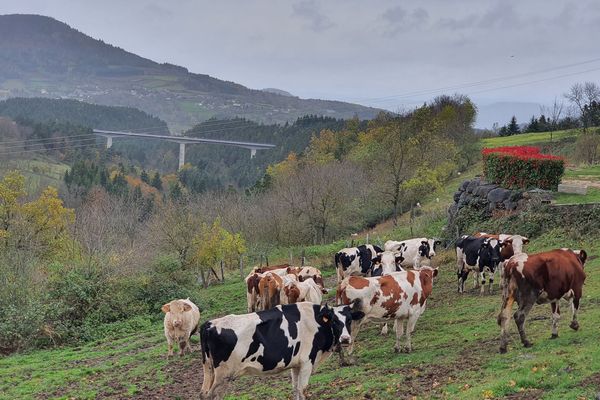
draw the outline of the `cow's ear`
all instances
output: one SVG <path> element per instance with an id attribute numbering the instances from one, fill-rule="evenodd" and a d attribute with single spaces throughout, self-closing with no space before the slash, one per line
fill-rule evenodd
<path id="1" fill-rule="evenodd" d="M 354 311 L 356 312 L 351 312 L 351 316 L 352 320 L 358 320 L 362 319 L 365 315 L 365 313 L 361 311 Z"/>
<path id="2" fill-rule="evenodd" d="M 509 238 L 501 242 L 501 246 L 512 245 L 513 239 Z"/>
<path id="3" fill-rule="evenodd" d="M 381 261 L 381 253 L 379 253 L 376 257 L 372 258 L 371 262 L 374 263 L 380 263 Z"/>
<path id="4" fill-rule="evenodd" d="M 427 245 L 428 245 L 428 241 L 421 241 L 422 244 Z"/>
<path id="5" fill-rule="evenodd" d="M 170 311 L 170 303 L 166 303 L 168 304 L 164 304 L 161 308 L 161 310 L 165 313 L 171 312 Z"/>
<path id="6" fill-rule="evenodd" d="M 579 254 L 578 256 L 582 263 L 582 264 L 586 264 L 585 263 L 587 259 L 587 254 L 585 250 L 581 249 L 580 251 L 579 249 Z"/>
<path id="7" fill-rule="evenodd" d="M 361 310 L 362 306 L 362 302 L 361 299 L 354 299 L 350 305 L 352 311 L 357 311 Z"/>
<path id="8" fill-rule="evenodd" d="M 437 276 L 439 271 L 438 268 L 434 268 L 436 269 L 433 269 L 433 277 L 436 277 Z"/>
<path id="9" fill-rule="evenodd" d="M 529 238 L 525 237 L 522 237 L 522 243 L 524 244 L 528 244 L 530 242 Z"/>
<path id="10" fill-rule="evenodd" d="M 192 309 L 191 305 L 187 304 L 189 303 L 184 303 L 183 306 L 183 310 L 184 312 L 189 311 Z"/>

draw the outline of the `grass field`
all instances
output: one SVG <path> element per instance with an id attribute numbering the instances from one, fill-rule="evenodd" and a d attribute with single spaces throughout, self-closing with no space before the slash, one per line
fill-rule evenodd
<path id="1" fill-rule="evenodd" d="M 550 137 L 550 132 L 542 132 L 538 133 L 528 133 L 504 137 L 482 138 L 482 147 L 496 147 L 505 146 L 528 145 L 538 144 L 551 142 Z M 579 129 L 571 129 L 569 130 L 556 131 L 552 133 L 552 140 L 557 141 L 569 138 L 575 137 L 582 131 Z"/>
<path id="2" fill-rule="evenodd" d="M 593 399 L 600 390 L 600 349 L 597 345 L 600 320 L 600 259 L 596 258 L 586 265 L 588 277 L 580 314 L 581 331 L 575 333 L 567 327 L 570 316 L 567 305 L 563 304 L 563 316 L 558 339 L 550 340 L 550 306 L 536 306 L 529 319 L 528 331 L 535 345 L 527 350 L 520 345 L 514 324 L 510 327 L 514 338 L 506 355 L 498 354 L 499 327 L 495 324 L 500 302 L 500 294 L 479 296 L 474 289 L 463 295 L 456 294 L 456 282 L 451 253 L 438 257 L 441 273 L 434 285 L 434 291 L 413 335 L 413 354 L 393 354 L 393 336 L 379 336 L 375 324 L 360 333 L 357 345 L 357 365 L 339 368 L 337 355 L 332 356 L 311 378 L 309 389 L 313 399 L 359 399 L 438 398 L 489 399 L 494 398 Z M 196 398 L 201 384 L 201 367 L 199 350 L 183 358 L 165 359 L 166 346 L 160 321 L 134 334 L 79 347 L 34 352 L 0 359 L 0 399 L 57 398 L 164 398 L 177 399 Z M 233 277 L 225 283 L 199 292 L 203 319 L 225 314 L 245 312 L 245 295 L 243 283 Z M 228 399 L 288 399 L 291 393 L 291 385 L 288 373 L 266 378 L 244 377 L 229 385 Z M 561 246 L 585 247 L 591 254 L 598 254 L 598 244 L 568 242 L 551 234 L 537 239 L 530 244 L 530 252 Z M 329 266 L 327 284 L 333 285 L 333 269 Z"/>
<path id="3" fill-rule="evenodd" d="M 583 180 L 596 181 L 600 182 L 600 165 L 595 165 L 593 166 L 587 166 L 568 168 L 565 172 L 564 179 L 572 179 Z"/>
<path id="4" fill-rule="evenodd" d="M 57 162 L 40 156 L 40 157 L 29 159 L 7 159 L 0 161 L 0 177 L 9 171 L 14 170 L 18 170 L 26 179 L 26 189 L 28 193 L 34 193 L 50 185 L 59 188 L 63 181 L 64 173 L 69 169 L 68 165 Z"/>

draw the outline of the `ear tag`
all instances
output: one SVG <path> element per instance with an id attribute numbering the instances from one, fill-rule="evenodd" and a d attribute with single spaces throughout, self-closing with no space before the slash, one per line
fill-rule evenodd
<path id="1" fill-rule="evenodd" d="M 323 322 L 326 323 L 329 321 L 329 318 L 325 316 L 323 318 Z"/>

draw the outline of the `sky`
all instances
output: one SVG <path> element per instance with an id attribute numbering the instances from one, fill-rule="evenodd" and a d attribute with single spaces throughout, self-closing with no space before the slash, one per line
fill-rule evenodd
<path id="1" fill-rule="evenodd" d="M 595 0 L 563 1 L 534 0 L 524 1 L 502 0 L 422 1 L 356 0 L 235 0 L 229 1 L 165 0 L 0 0 L 0 14 L 29 13 L 51 16 L 93 37 L 153 60 L 181 65 L 196 73 L 202 73 L 257 89 L 272 87 L 282 89 L 304 98 L 320 98 L 342 100 L 398 111 L 412 108 L 439 94 L 458 92 L 469 95 L 483 111 L 488 105 L 504 102 L 526 103 L 535 108 L 561 97 L 574 82 L 600 81 L 600 2 Z"/>

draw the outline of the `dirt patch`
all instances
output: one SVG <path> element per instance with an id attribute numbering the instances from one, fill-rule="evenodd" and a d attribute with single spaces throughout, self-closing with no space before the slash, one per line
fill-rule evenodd
<path id="1" fill-rule="evenodd" d="M 171 383 L 158 387 L 151 388 L 147 387 L 140 388 L 137 393 L 129 398 L 136 399 L 189 399 L 198 398 L 201 390 L 203 378 L 203 372 L 199 352 L 193 355 L 193 359 L 180 359 L 174 359 L 168 364 L 162 368 L 162 371 Z M 114 397 L 118 399 L 123 397 Z"/>
<path id="2" fill-rule="evenodd" d="M 518 400 L 534 400 L 541 399 L 543 396 L 544 392 L 540 389 L 528 389 L 521 392 L 519 392 L 507 395 L 503 397 L 503 399 Z"/>

